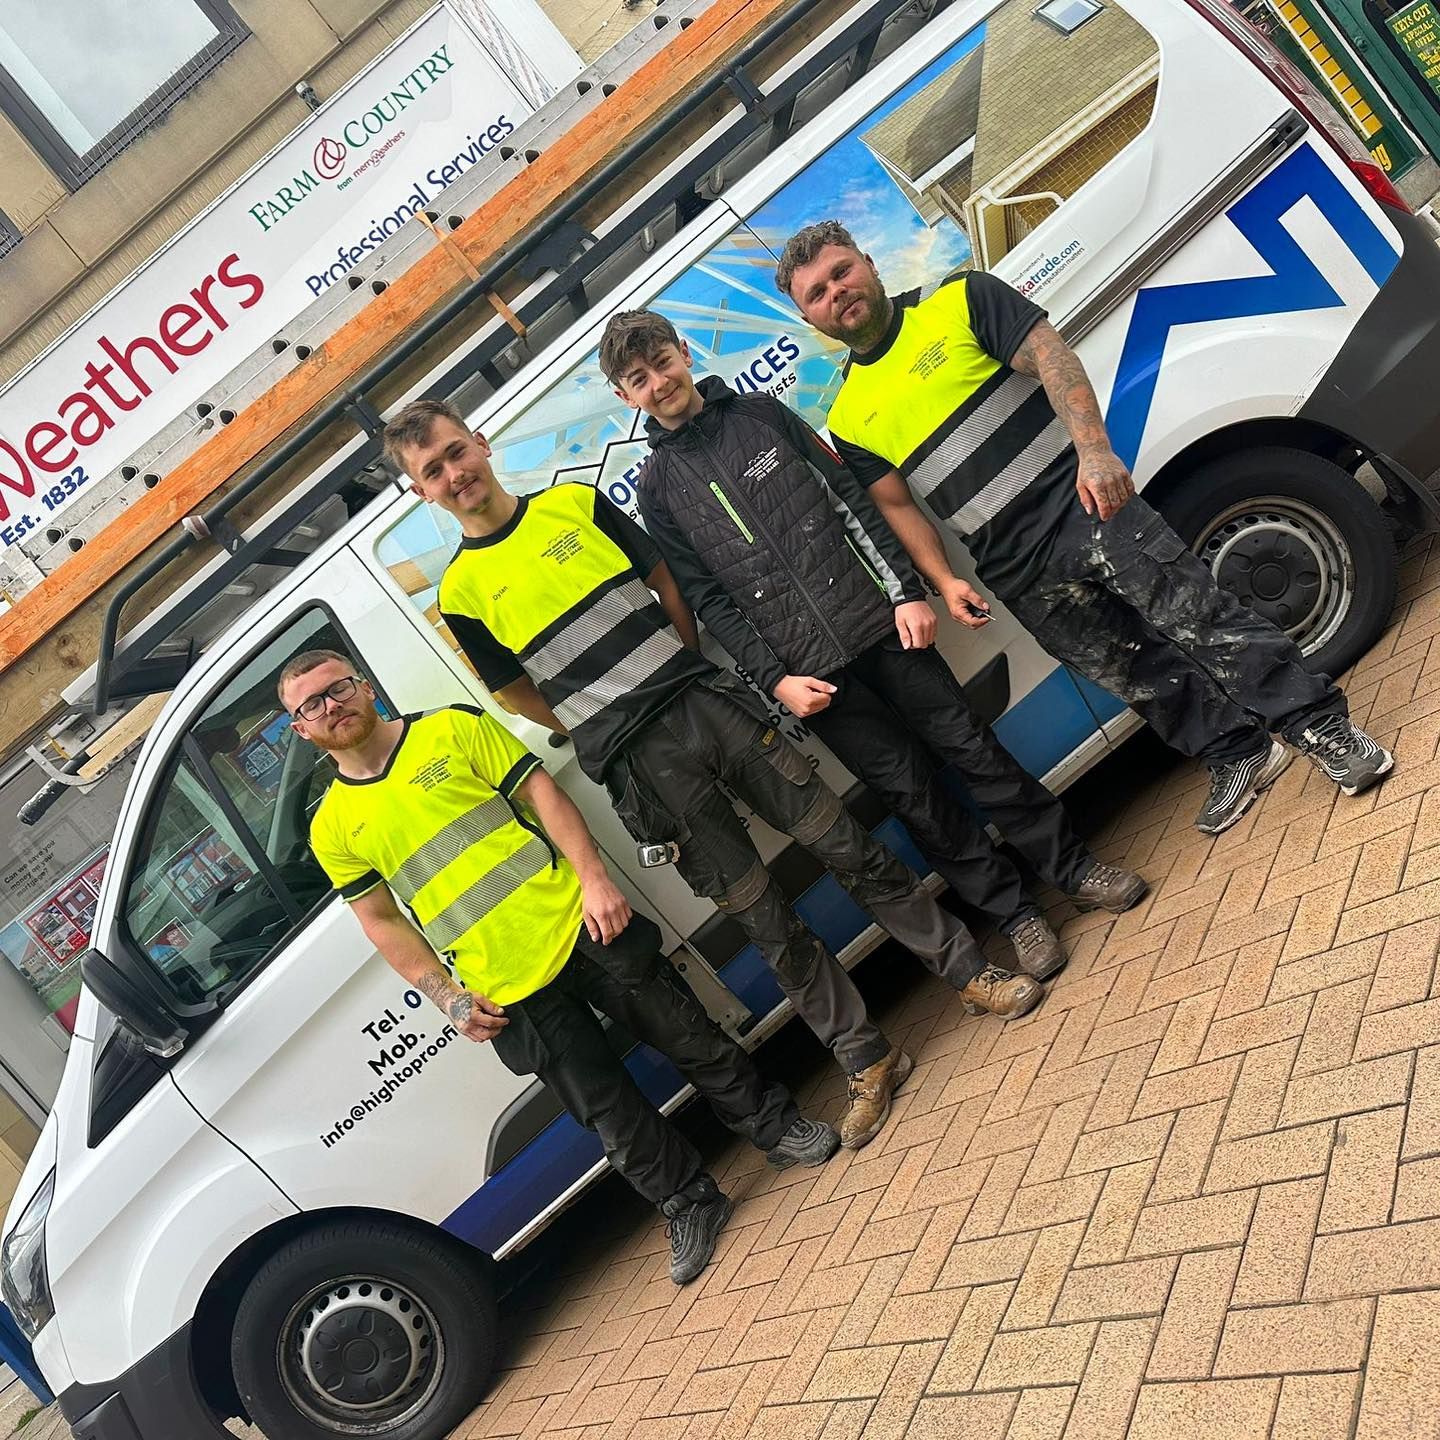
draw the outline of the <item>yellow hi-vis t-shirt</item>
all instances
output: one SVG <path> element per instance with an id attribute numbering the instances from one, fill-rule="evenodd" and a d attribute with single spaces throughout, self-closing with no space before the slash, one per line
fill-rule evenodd
<path id="1" fill-rule="evenodd" d="M 311 825 L 311 849 L 342 897 L 351 901 L 384 883 L 408 909 L 437 953 L 449 956 L 463 985 L 501 1005 L 526 998 L 551 981 L 570 957 L 582 924 L 581 889 L 576 873 L 514 799 L 516 789 L 541 763 L 484 711 L 456 705 L 427 715 L 406 717 L 401 738 L 383 774 L 364 781 L 338 776 L 321 801 Z"/>

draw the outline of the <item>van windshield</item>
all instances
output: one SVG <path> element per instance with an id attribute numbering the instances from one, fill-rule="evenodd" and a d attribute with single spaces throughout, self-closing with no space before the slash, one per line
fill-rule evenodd
<path id="1" fill-rule="evenodd" d="M 315 608 L 301 615 L 238 668 L 188 726 L 153 797 L 126 883 L 123 917 L 125 948 L 148 966 L 179 1005 L 202 1008 L 230 993 L 264 962 L 331 889 L 308 845 L 309 822 L 335 772 L 322 752 L 295 736 L 275 691 L 279 671 L 292 656 L 309 649 L 350 649 L 325 611 Z"/>

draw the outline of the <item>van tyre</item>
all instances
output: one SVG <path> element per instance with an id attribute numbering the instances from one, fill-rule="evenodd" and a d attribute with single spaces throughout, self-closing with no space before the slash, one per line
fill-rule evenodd
<path id="1" fill-rule="evenodd" d="M 1311 671 L 1336 677 L 1362 657 L 1387 625 L 1397 590 L 1398 564 L 1393 534 L 1382 512 L 1362 486 L 1337 464 L 1305 451 L 1282 446 L 1240 452 L 1208 463 L 1191 472 L 1161 507 L 1174 529 L 1204 561 L 1221 584 L 1296 640 Z"/>
<path id="2" fill-rule="evenodd" d="M 372 1436 L 390 1440 L 443 1440 L 480 1401 L 492 1367 L 497 1334 L 497 1307 L 478 1255 L 472 1260 L 457 1243 L 376 1218 L 329 1226 L 300 1235 L 280 1248 L 251 1280 L 238 1309 L 231 1342 L 231 1361 L 237 1389 L 251 1417 L 269 1440 L 329 1440 L 338 1436 Z"/>

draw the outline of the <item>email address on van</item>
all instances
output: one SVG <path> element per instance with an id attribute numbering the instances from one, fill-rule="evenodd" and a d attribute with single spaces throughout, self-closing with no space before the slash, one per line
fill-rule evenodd
<path id="1" fill-rule="evenodd" d="M 418 1051 L 379 1086 L 351 1106 L 349 1112 L 338 1119 L 330 1129 L 319 1136 L 326 1150 L 338 1143 L 358 1124 L 362 1123 L 368 1115 L 386 1105 L 406 1082 L 420 1072 L 428 1061 L 438 1055 L 459 1034 L 454 1026 L 447 1024 L 436 1039 Z"/>

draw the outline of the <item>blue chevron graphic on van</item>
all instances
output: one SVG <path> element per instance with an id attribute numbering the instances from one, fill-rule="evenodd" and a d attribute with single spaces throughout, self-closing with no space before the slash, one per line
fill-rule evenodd
<path id="1" fill-rule="evenodd" d="M 1398 254 L 1377 225 L 1308 143 L 1297 150 L 1228 209 L 1227 216 L 1274 272 L 1270 275 L 1142 288 L 1137 295 L 1107 414 L 1107 423 L 1113 446 L 1126 465 L 1133 465 L 1140 447 L 1168 337 L 1176 326 L 1217 319 L 1230 319 L 1341 306 L 1344 301 L 1281 222 L 1283 217 L 1307 195 L 1378 286 L 1384 283 L 1398 263 Z"/>

